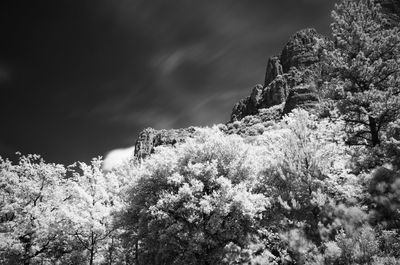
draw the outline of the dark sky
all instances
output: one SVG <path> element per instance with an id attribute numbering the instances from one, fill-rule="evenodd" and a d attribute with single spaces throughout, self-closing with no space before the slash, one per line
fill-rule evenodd
<path id="1" fill-rule="evenodd" d="M 0 155 L 10 157 L 17 151 L 40 154 L 49 162 L 70 163 L 77 160 L 88 161 L 92 157 L 105 154 L 109 150 L 133 145 L 137 135 L 144 128 L 150 126 L 158 129 L 187 127 L 193 125 L 210 125 L 227 121 L 233 106 L 238 100 L 248 95 L 255 84 L 263 82 L 265 67 L 268 57 L 279 53 L 290 36 L 298 30 L 307 27 L 315 27 L 320 33 L 329 34 L 330 14 L 334 0 L 220 0 L 216 1 L 176 0 L 47 0 L 28 1 L 7 0 L 0 3 L 0 79 L 1 103 Z"/>

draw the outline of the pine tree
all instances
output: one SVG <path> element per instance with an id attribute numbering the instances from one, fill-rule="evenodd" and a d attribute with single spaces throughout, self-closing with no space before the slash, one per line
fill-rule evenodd
<path id="1" fill-rule="evenodd" d="M 388 19 L 382 11 L 381 7 L 372 0 L 342 0 L 335 8 L 332 14 L 334 21 L 331 26 L 335 43 L 335 49 L 328 53 L 328 63 L 332 68 L 334 74 L 342 83 L 344 92 L 340 101 L 339 107 L 345 121 L 350 144 L 374 146 L 381 144 L 381 133 L 385 130 L 387 125 L 398 117 L 400 112 L 400 27 L 391 25 Z"/>

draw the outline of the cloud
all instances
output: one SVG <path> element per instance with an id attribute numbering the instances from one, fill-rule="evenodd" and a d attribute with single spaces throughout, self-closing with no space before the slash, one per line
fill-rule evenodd
<path id="1" fill-rule="evenodd" d="M 133 157 L 134 151 L 134 146 L 127 148 L 115 149 L 107 153 L 104 160 L 103 165 L 103 170 L 108 171 L 109 171 L 118 166 L 122 164 L 128 160 Z"/>

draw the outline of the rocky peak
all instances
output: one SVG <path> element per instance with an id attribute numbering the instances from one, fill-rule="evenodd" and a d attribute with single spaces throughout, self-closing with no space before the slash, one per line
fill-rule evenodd
<path id="1" fill-rule="evenodd" d="M 297 86 L 301 85 L 314 83 L 314 79 L 321 75 L 320 58 L 318 47 L 321 43 L 328 45 L 330 41 L 313 29 L 304 29 L 293 35 L 283 49 L 280 55 L 269 58 L 266 69 L 264 86 L 257 85 L 252 91 L 251 95 L 237 103 L 233 109 L 231 117 L 231 121 L 240 120 L 246 116 L 257 114 L 259 109 L 268 108 L 285 103 L 289 105 L 285 110 L 291 110 L 297 106 L 304 104 L 313 105 L 309 102 L 318 100 L 315 90 L 297 89 Z M 296 93 L 289 97 L 290 91 L 296 88 Z M 307 94 L 302 97 L 298 94 L 303 92 Z M 299 98 L 307 98 L 307 100 L 300 100 Z"/>
<path id="2" fill-rule="evenodd" d="M 259 84 L 252 89 L 251 95 L 241 100 L 237 103 L 235 105 L 232 112 L 231 119 L 232 121 L 239 120 L 248 115 L 253 115 L 258 113 L 259 105 L 263 97 L 263 86 Z"/>
<path id="3" fill-rule="evenodd" d="M 303 70 L 320 61 L 320 57 L 316 48 L 317 41 L 321 39 L 325 39 L 325 37 L 320 34 L 314 29 L 308 28 L 299 31 L 291 37 L 289 41 L 285 46 L 280 56 L 280 61 L 282 65 L 283 72 L 287 73 L 293 66 L 299 70 Z"/>
<path id="4" fill-rule="evenodd" d="M 268 85 L 278 76 L 283 74 L 283 69 L 278 56 L 273 56 L 275 57 L 270 57 L 268 61 L 267 66 L 265 78 L 264 87 Z"/>

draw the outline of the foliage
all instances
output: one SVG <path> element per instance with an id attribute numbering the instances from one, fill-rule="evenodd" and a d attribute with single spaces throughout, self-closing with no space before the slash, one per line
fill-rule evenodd
<path id="1" fill-rule="evenodd" d="M 269 203 L 265 195 L 254 192 L 254 183 L 260 167 L 260 160 L 256 149 L 251 149 L 245 144 L 243 139 L 237 136 L 226 136 L 216 129 L 202 130 L 200 135 L 175 148 L 166 147 L 158 149 L 157 153 L 140 165 L 141 177 L 131 192 L 132 196 L 128 213 L 130 217 L 129 221 L 137 224 L 137 239 L 139 246 L 138 259 L 140 263 L 155 264 L 212 264 L 223 261 L 226 246 L 233 243 L 239 246 L 246 246 L 250 235 L 255 232 L 258 217 L 262 211 L 269 207 Z"/>
<path id="2" fill-rule="evenodd" d="M 41 261 L 47 259 L 49 252 L 54 252 L 54 256 L 62 255 L 67 248 L 66 242 L 67 238 L 63 232 L 64 221 L 60 212 L 60 207 L 66 199 L 62 192 L 65 185 L 63 178 L 66 172 L 65 168 L 61 165 L 47 164 L 37 155 L 21 156 L 18 165 L 13 165 L 10 161 L 1 159 L 0 164 L 0 253 L 1 263 L 21 263 L 28 264 Z"/>
<path id="3" fill-rule="evenodd" d="M 79 263 L 98 264 L 114 260 L 117 254 L 111 251 L 116 248 L 118 230 L 114 226 L 112 213 L 122 208 L 119 191 L 119 180 L 111 173 L 101 173 L 101 160 L 95 159 L 90 166 L 80 162 L 79 167 L 72 167 L 66 168 L 61 165 L 45 163 L 43 159 L 36 155 L 20 156 L 18 165 L 13 164 L 7 160 L 0 159 L 0 264 L 62 264 Z"/>
<path id="4" fill-rule="evenodd" d="M 354 173 L 353 148 L 345 144 L 344 122 L 340 120 L 321 119 L 303 110 L 295 110 L 278 122 L 274 122 L 261 135 L 250 137 L 224 134 L 220 127 L 201 129 L 191 138 L 174 146 L 159 146 L 153 155 L 142 161 L 130 161 L 111 172 L 102 172 L 100 159 L 94 159 L 91 164 L 79 163 L 66 167 L 46 163 L 37 156 L 22 157 L 17 165 L 1 159 L 1 263 L 14 264 L 263 264 L 397 264 L 399 257 L 400 238 L 398 232 L 398 166 Z M 397 123 L 393 123 L 385 135 L 388 162 L 397 161 Z"/>
<path id="5" fill-rule="evenodd" d="M 106 173 L 102 172 L 102 160 L 98 159 L 93 159 L 90 165 L 81 162 L 69 167 L 72 171 L 72 175 L 68 180 L 68 185 L 65 191 L 69 199 L 61 207 L 63 216 L 68 222 L 68 233 L 74 239 L 74 243 L 80 249 L 84 250 L 84 260 L 91 264 L 104 262 L 107 257 L 112 263 L 115 255 L 113 252 L 117 240 L 118 230 L 114 224 L 113 213 L 121 209 L 122 203 L 119 197 L 120 184 L 118 182 L 118 178 L 112 173 Z M 76 167 L 76 169 L 71 168 Z"/>
<path id="6" fill-rule="evenodd" d="M 281 119 L 283 110 L 284 104 L 273 106 L 267 109 L 260 109 L 258 114 L 254 115 L 249 115 L 245 117 L 239 121 L 235 121 L 227 124 L 223 131 L 229 134 L 236 134 L 246 136 L 257 136 L 270 129 L 275 123 Z"/>
<path id="7" fill-rule="evenodd" d="M 276 209 L 267 214 L 272 217 L 288 223 L 294 222 L 293 217 L 299 222 L 307 222 L 302 224 L 308 227 L 310 234 L 316 233 L 320 208 L 329 197 L 344 198 L 349 199 L 346 183 L 347 179 L 339 180 L 338 176 L 347 176 L 346 163 L 347 156 L 339 123 L 331 124 L 325 121 L 317 122 L 315 116 L 310 116 L 306 111 L 296 111 L 285 117 L 280 124 L 281 129 L 264 135 L 266 139 L 266 145 L 274 152 L 274 156 L 277 163 L 269 165 L 264 176 L 259 182 L 262 189 L 267 189 L 268 193 L 273 195 Z"/>

